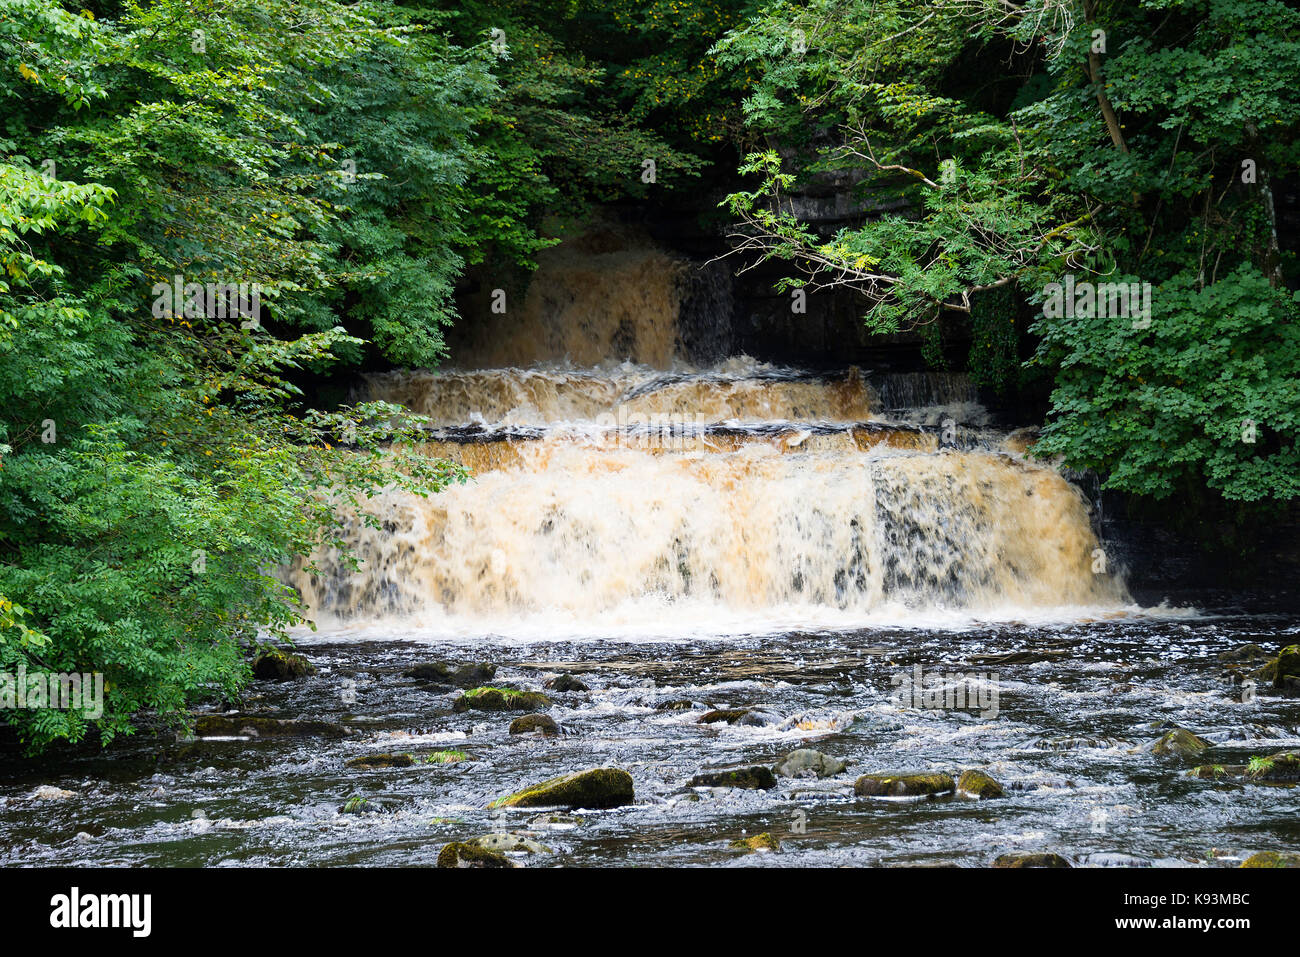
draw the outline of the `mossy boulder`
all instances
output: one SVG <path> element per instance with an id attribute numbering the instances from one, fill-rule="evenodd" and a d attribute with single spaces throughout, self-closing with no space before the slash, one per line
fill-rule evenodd
<path id="1" fill-rule="evenodd" d="M 555 807 L 597 809 L 604 809 L 634 803 L 633 779 L 626 771 L 614 768 L 597 768 L 549 779 L 491 803 L 490 807 Z"/>
<path id="2" fill-rule="evenodd" d="M 298 736 L 341 737 L 351 733 L 348 729 L 336 723 L 316 720 L 280 719 L 265 717 L 230 715 L 204 715 L 197 718 L 195 724 L 195 734 L 199 737 L 275 737 Z"/>
<path id="3" fill-rule="evenodd" d="M 483 686 L 466 691 L 457 698 L 453 705 L 453 711 L 459 713 L 470 710 L 495 711 L 515 711 L 536 712 L 551 707 L 552 700 L 542 692 Z"/>
<path id="4" fill-rule="evenodd" d="M 771 769 L 763 766 L 752 766 L 743 768 L 712 772 L 707 772 L 696 775 L 689 781 L 689 786 L 728 787 L 755 790 L 767 790 L 776 786 L 776 779 Z"/>
<path id="5" fill-rule="evenodd" d="M 798 749 L 788 754 L 772 768 L 776 776 L 796 778 L 825 778 L 841 773 L 847 768 L 847 762 L 813 749 Z"/>
<path id="6" fill-rule="evenodd" d="M 976 769 L 967 769 L 962 772 L 956 783 L 956 790 L 964 796 L 982 799 L 992 799 L 1004 797 L 1005 792 L 1002 786 L 994 779 L 984 772 Z"/>
<path id="7" fill-rule="evenodd" d="M 1176 727 L 1166 733 L 1153 744 L 1151 749 L 1153 754 L 1161 756 L 1188 757 L 1198 755 L 1212 746 L 1210 742 L 1181 727 Z"/>
<path id="8" fill-rule="evenodd" d="M 1225 664 L 1246 664 L 1266 661 L 1270 657 L 1267 651 L 1258 644 L 1251 643 L 1240 647 L 1223 652 L 1217 656 L 1217 660 Z"/>
<path id="9" fill-rule="evenodd" d="M 1241 863 L 1240 868 L 1300 868 L 1300 854 L 1268 851 L 1254 854 Z"/>
<path id="10" fill-rule="evenodd" d="M 732 841 L 729 846 L 733 849 L 745 851 L 746 853 L 761 852 L 780 852 L 780 841 L 767 832 L 756 835 Z"/>
<path id="11" fill-rule="evenodd" d="M 953 791 L 955 786 L 953 778 L 945 773 L 928 772 L 922 773 L 897 775 L 893 774 L 864 774 L 855 781 L 854 789 L 855 795 L 867 797 L 910 797 L 933 796 Z"/>
<path id="12" fill-rule="evenodd" d="M 991 866 L 995 868 L 1007 868 L 1011 869 L 1026 868 L 1069 868 L 1073 866 L 1063 857 L 1054 853 L 1032 853 L 1017 852 L 1002 855 L 995 859 Z"/>
<path id="13" fill-rule="evenodd" d="M 255 657 L 252 663 L 253 676 L 258 680 L 287 681 L 301 679 L 315 672 L 315 668 L 303 656 L 277 649 L 271 649 L 262 652 Z"/>
<path id="14" fill-rule="evenodd" d="M 365 755 L 349 759 L 344 763 L 346 767 L 365 770 L 381 768 L 401 768 L 413 766 L 416 762 L 414 756 L 408 753 L 380 753 L 376 754 Z"/>
<path id="15" fill-rule="evenodd" d="M 1188 776 L 1204 780 L 1216 780 L 1242 778 L 1248 769 L 1248 765 L 1200 765 L 1187 772 Z"/>
<path id="16" fill-rule="evenodd" d="M 1267 783 L 1287 783 L 1300 782 L 1300 751 L 1278 752 L 1265 758 L 1255 758 L 1250 761 L 1244 776 L 1246 780 Z"/>
<path id="17" fill-rule="evenodd" d="M 509 734 L 516 735 L 535 733 L 546 735 L 556 735 L 560 733 L 559 725 L 549 716 L 543 713 L 536 713 L 522 716 L 513 720 L 509 727 Z"/>
<path id="18" fill-rule="evenodd" d="M 1300 644 L 1293 644 L 1282 649 L 1276 661 L 1274 671 L 1273 684 L 1275 689 L 1291 690 L 1295 683 L 1300 683 Z"/>
<path id="19" fill-rule="evenodd" d="M 454 842 L 444 846 L 439 853 L 436 867 L 441 868 L 513 868 L 515 864 L 501 852 L 485 848 L 469 842 Z"/>
<path id="20" fill-rule="evenodd" d="M 589 687 L 573 675 L 565 673 L 551 679 L 544 684 L 545 688 L 561 693 L 579 693 L 589 691 Z"/>

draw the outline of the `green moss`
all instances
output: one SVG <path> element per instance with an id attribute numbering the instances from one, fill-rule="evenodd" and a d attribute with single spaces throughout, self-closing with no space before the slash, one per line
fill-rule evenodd
<path id="1" fill-rule="evenodd" d="M 470 709 L 489 711 L 541 711 L 550 707 L 552 703 L 550 697 L 541 692 L 483 686 L 466 691 L 459 696 L 453 706 L 454 712 L 463 712 Z"/>
<path id="2" fill-rule="evenodd" d="M 731 848 L 748 852 L 780 852 L 780 841 L 767 832 L 763 833 L 754 836 L 733 841 L 729 844 Z"/>
<path id="3" fill-rule="evenodd" d="M 579 808 L 604 809 L 632 803 L 634 799 L 633 778 L 624 770 L 612 768 L 598 768 L 549 779 L 492 802 L 488 807 L 537 807 L 560 806 L 572 809 Z"/>
<path id="4" fill-rule="evenodd" d="M 976 797 L 980 799 L 991 799 L 1004 797 L 1005 793 L 1001 785 L 992 777 L 981 771 L 973 769 L 969 769 L 962 772 L 956 783 L 956 789 L 966 795 Z"/>
<path id="5" fill-rule="evenodd" d="M 437 751 L 425 755 L 423 759 L 425 763 L 438 764 L 448 764 L 471 760 L 470 756 L 465 751 L 450 749 Z"/>
<path id="6" fill-rule="evenodd" d="M 1240 868 L 1300 868 L 1300 854 L 1273 852 L 1258 852 L 1241 863 Z"/>

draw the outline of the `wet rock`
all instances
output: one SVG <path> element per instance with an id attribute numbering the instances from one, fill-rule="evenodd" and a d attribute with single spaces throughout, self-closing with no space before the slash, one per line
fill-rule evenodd
<path id="1" fill-rule="evenodd" d="M 380 753 L 376 754 L 365 755 L 349 759 L 344 763 L 346 767 L 365 770 L 382 768 L 403 767 L 410 767 L 416 763 L 415 759 L 410 753 Z"/>
<path id="2" fill-rule="evenodd" d="M 740 726 L 759 727 L 765 727 L 777 725 L 782 721 L 781 716 L 765 710 L 755 709 L 747 711 L 733 723 Z"/>
<path id="3" fill-rule="evenodd" d="M 1270 656 L 1266 650 L 1257 644 L 1251 643 L 1235 649 L 1223 652 L 1217 656 L 1217 660 L 1225 664 L 1245 664 L 1261 662 L 1268 660 Z"/>
<path id="4" fill-rule="evenodd" d="M 743 768 L 697 774 L 689 782 L 689 787 L 728 787 L 732 788 L 766 790 L 776 786 L 776 779 L 771 769 L 763 766 L 752 766 Z"/>
<path id="5" fill-rule="evenodd" d="M 557 806 L 569 808 L 605 809 L 633 803 L 634 797 L 633 780 L 626 771 L 614 768 L 597 768 L 549 779 L 491 803 L 488 807 L 538 807 Z"/>
<path id="6" fill-rule="evenodd" d="M 707 712 L 698 719 L 696 724 L 706 724 L 721 723 L 734 724 L 752 710 L 744 707 L 738 709 L 716 709 Z"/>
<path id="7" fill-rule="evenodd" d="M 261 653 L 254 658 L 252 665 L 254 677 L 259 680 L 289 681 L 303 678 L 313 673 L 315 669 L 303 656 L 276 649 L 272 649 Z"/>
<path id="8" fill-rule="evenodd" d="M 821 731 L 825 730 L 834 731 L 843 730 L 853 725 L 858 717 L 854 712 L 843 711 L 831 713 L 805 712 L 789 717 L 781 721 L 778 726 L 779 730 Z"/>
<path id="9" fill-rule="evenodd" d="M 544 828 L 569 829 L 585 824 L 585 819 L 579 816 L 561 813 L 546 813 L 533 818 L 528 822 L 530 828 Z"/>
<path id="10" fill-rule="evenodd" d="M 1004 789 L 996 780 L 982 771 L 974 769 L 967 769 L 962 772 L 956 783 L 956 790 L 964 796 L 982 799 L 993 799 L 1005 796 Z"/>
<path id="11" fill-rule="evenodd" d="M 1039 740 L 1032 746 L 1039 750 L 1060 752 L 1079 749 L 1105 749 L 1125 747 L 1131 746 L 1131 742 L 1112 737 L 1085 737 L 1064 736 Z"/>
<path id="12" fill-rule="evenodd" d="M 876 774 L 863 775 L 854 782 L 854 793 L 859 796 L 878 796 L 901 797 L 933 796 L 954 790 L 954 781 L 949 774 L 931 772 L 902 775 Z"/>
<path id="13" fill-rule="evenodd" d="M 847 768 L 847 762 L 812 749 L 798 749 L 790 753 L 774 766 L 773 770 L 775 774 L 782 777 L 801 778 L 813 777 L 822 778 L 839 774 Z"/>
<path id="14" fill-rule="evenodd" d="M 1275 689 L 1291 690 L 1293 685 L 1300 682 L 1300 644 L 1293 644 L 1282 649 L 1275 663 L 1273 684 Z"/>
<path id="15" fill-rule="evenodd" d="M 453 704 L 453 711 L 460 713 L 471 709 L 487 711 L 517 711 L 536 712 L 551 707 L 552 701 L 548 696 L 541 692 L 491 687 L 476 687 L 461 694 Z"/>
<path id="16" fill-rule="evenodd" d="M 456 687 L 470 689 L 482 686 L 494 679 L 497 671 L 497 665 L 487 662 L 481 662 L 462 666 L 453 673 L 451 681 Z"/>
<path id="17" fill-rule="evenodd" d="M 762 852 L 780 852 L 780 842 L 767 831 L 754 836 L 733 841 L 729 845 L 732 849 L 742 850 L 747 853 Z"/>
<path id="18" fill-rule="evenodd" d="M 402 803 L 399 799 L 384 797 L 372 797 L 352 796 L 338 809 L 339 813 L 356 815 L 394 813 L 401 809 Z"/>
<path id="19" fill-rule="evenodd" d="M 1202 765 L 1194 768 L 1187 772 L 1188 776 L 1200 779 L 1213 780 L 1239 778 L 1243 777 L 1248 769 L 1247 765 Z"/>
<path id="20" fill-rule="evenodd" d="M 903 722 L 897 719 L 880 716 L 868 715 L 859 715 L 852 721 L 851 726 L 855 731 L 890 732 L 902 730 L 904 726 Z"/>
<path id="21" fill-rule="evenodd" d="M 511 868 L 517 866 L 501 852 L 484 848 L 468 842 L 454 842 L 444 846 L 439 853 L 436 866 L 440 868 Z"/>
<path id="22" fill-rule="evenodd" d="M 1241 863 L 1240 868 L 1300 868 L 1300 854 L 1284 852 L 1276 852 L 1268 851 L 1253 854 Z"/>
<path id="23" fill-rule="evenodd" d="M 1270 783 L 1290 783 L 1300 781 L 1300 751 L 1278 752 L 1265 758 L 1253 758 L 1247 766 L 1245 778 L 1250 781 Z"/>
<path id="24" fill-rule="evenodd" d="M 1110 868 L 1147 868 L 1152 867 L 1152 863 L 1145 859 L 1126 854 L 1113 852 L 1101 852 L 1088 855 L 1082 860 L 1082 864 L 1089 867 Z"/>
<path id="25" fill-rule="evenodd" d="M 1068 868 L 1072 866 L 1064 857 L 1054 853 L 1033 853 L 1018 852 L 1001 855 L 994 860 L 991 866 L 995 868 Z"/>
<path id="26" fill-rule="evenodd" d="M 279 719 L 264 717 L 229 715 L 204 715 L 197 718 L 195 724 L 195 734 L 199 737 L 273 737 L 297 736 L 340 737 L 350 734 L 350 730 L 336 723 L 316 720 L 296 719 Z"/>
<path id="27" fill-rule="evenodd" d="M 76 792 L 49 785 L 41 785 L 34 790 L 30 795 L 31 799 L 38 800 L 65 800 L 75 796 Z"/>
<path id="28" fill-rule="evenodd" d="M 403 673 L 403 677 L 408 677 L 423 682 L 441 684 L 450 684 L 452 680 L 452 670 L 448 665 L 442 662 L 427 662 L 417 664 Z"/>
<path id="29" fill-rule="evenodd" d="M 464 843 L 490 851 L 505 854 L 554 854 L 552 849 L 522 834 L 503 832 L 495 832 L 490 834 L 475 837 Z"/>
<path id="30" fill-rule="evenodd" d="M 560 693 L 581 692 L 588 692 L 590 688 L 575 676 L 566 673 L 551 679 L 545 683 L 544 687 Z"/>
<path id="31" fill-rule="evenodd" d="M 1151 749 L 1153 754 L 1161 756 L 1170 756 L 1185 757 L 1198 755 L 1212 746 L 1210 742 L 1181 727 L 1177 727 L 1167 732 L 1153 744 Z"/>
<path id="32" fill-rule="evenodd" d="M 543 713 L 536 713 L 522 716 L 513 720 L 509 727 L 509 734 L 516 735 L 534 733 L 540 733 L 544 735 L 556 735 L 560 733 L 559 727 L 551 717 Z"/>
<path id="33" fill-rule="evenodd" d="M 687 711 L 693 709 L 693 702 L 688 699 L 675 699 L 659 703 L 655 707 L 655 711 Z"/>

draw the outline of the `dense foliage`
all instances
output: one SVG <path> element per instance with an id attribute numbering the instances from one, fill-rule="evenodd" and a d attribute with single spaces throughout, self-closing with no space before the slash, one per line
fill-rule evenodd
<path id="1" fill-rule="evenodd" d="M 815 0 L 771 5 L 761 17 L 720 44 L 723 63 L 760 69 L 763 77 L 744 107 L 754 123 L 779 135 L 787 148 L 752 154 L 745 168 L 759 184 L 730 198 L 744 249 L 801 267 L 791 282 L 855 288 L 869 300 L 866 321 L 879 331 L 928 327 L 944 314 L 967 314 L 975 323 L 969 366 L 976 381 L 1004 382 L 1018 372 L 977 304 L 1009 291 L 1038 311 L 1036 365 L 1055 377 L 1051 417 L 1036 451 L 1103 472 L 1108 486 L 1155 497 L 1204 487 L 1232 501 L 1288 500 L 1300 493 L 1300 350 L 1297 345 L 1294 253 L 1279 244 L 1274 184 L 1297 173 L 1296 137 L 1300 124 L 1300 11 L 1275 0 L 950 0 Z M 894 210 L 825 238 L 798 220 L 780 200 L 802 175 L 829 169 L 855 177 L 865 202 Z M 1054 282 L 1150 291 L 1147 308 L 1051 303 Z M 1017 309 L 1003 306 L 1000 322 L 1014 325 Z"/>

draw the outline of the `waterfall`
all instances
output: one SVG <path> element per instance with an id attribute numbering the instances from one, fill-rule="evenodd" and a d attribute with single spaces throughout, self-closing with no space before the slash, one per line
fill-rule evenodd
<path id="1" fill-rule="evenodd" d="M 426 499 L 389 491 L 369 504 L 384 520 L 379 530 L 353 520 L 348 530 L 362 565 L 356 571 L 328 552 L 291 574 L 313 616 L 330 622 L 408 620 L 432 627 L 456 621 L 506 631 L 515 626 L 576 630 L 700 621 L 868 622 L 885 609 L 900 617 L 938 613 L 1011 614 L 1050 608 L 1114 608 L 1129 601 L 1122 582 L 1103 564 L 1084 496 L 1054 470 L 1026 459 L 1019 444 L 985 428 L 951 430 L 895 407 L 906 402 L 969 410 L 969 385 L 954 377 L 875 377 L 855 367 L 835 373 L 809 373 L 734 356 L 700 368 L 689 363 L 676 327 L 685 267 L 654 247 L 595 251 L 549 250 L 519 311 L 469 317 L 453 370 L 389 372 L 367 378 L 368 396 L 402 404 L 434 420 L 423 452 L 467 465 L 474 477 Z M 698 342 L 702 318 L 691 316 Z"/>

